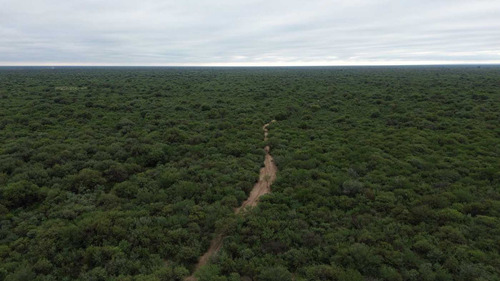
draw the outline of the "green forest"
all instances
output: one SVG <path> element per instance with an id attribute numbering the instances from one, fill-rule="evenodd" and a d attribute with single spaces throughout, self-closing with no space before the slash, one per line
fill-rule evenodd
<path id="1" fill-rule="evenodd" d="M 181 280 L 191 275 L 198 260 L 216 235 L 224 235 L 222 249 L 195 274 L 199 281 L 411 280 L 436 281 L 500 280 L 500 66 L 423 66 L 419 67 L 172 68 L 112 67 L 0 68 L 0 281 L 104 280 L 129 281 Z M 237 215 L 233 212 L 248 196 L 263 164 L 267 144 L 279 171 L 271 193 L 263 196 L 257 206 Z M 268 140 L 264 141 L 262 127 L 270 120 Z"/>

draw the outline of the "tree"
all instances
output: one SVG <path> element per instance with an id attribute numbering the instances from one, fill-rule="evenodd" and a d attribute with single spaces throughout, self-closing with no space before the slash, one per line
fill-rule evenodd
<path id="1" fill-rule="evenodd" d="M 274 267 L 269 267 L 262 269 L 258 275 L 257 280 L 260 281 L 291 281 L 292 279 L 292 275 L 285 267 L 281 266 L 276 266 Z"/>
<path id="2" fill-rule="evenodd" d="M 7 200 L 7 206 L 16 208 L 21 207 L 26 207 L 38 201 L 41 197 L 40 188 L 34 184 L 25 180 L 6 185 L 2 190 L 3 197 Z"/>

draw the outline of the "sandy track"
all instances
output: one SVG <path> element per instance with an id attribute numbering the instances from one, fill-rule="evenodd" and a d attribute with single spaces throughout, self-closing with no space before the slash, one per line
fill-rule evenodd
<path id="1" fill-rule="evenodd" d="M 219 234 L 211 241 L 209 249 L 199 258 L 198 262 L 195 267 L 194 271 L 192 275 L 184 279 L 184 281 L 195 281 L 197 280 L 194 274 L 199 268 L 208 263 L 208 262 L 213 255 L 219 251 L 223 244 L 224 235 L 220 234 Z"/>
<path id="2" fill-rule="evenodd" d="M 271 184 L 275 181 L 276 177 L 277 168 L 272 157 L 269 152 L 271 147 L 267 146 L 264 148 L 266 153 L 265 157 L 264 166 L 260 171 L 259 178 L 258 182 L 255 184 L 248 198 L 242 204 L 239 208 L 235 209 L 235 213 L 237 214 L 243 209 L 248 206 L 252 207 L 257 205 L 259 198 L 263 195 L 271 192 Z M 268 131 L 267 127 L 272 123 L 276 121 L 274 120 L 263 126 L 264 134 L 264 140 L 267 141 Z"/>
<path id="3" fill-rule="evenodd" d="M 264 149 L 266 153 L 264 163 L 264 167 L 260 169 L 259 180 L 254 186 L 248 198 L 243 202 L 241 206 L 235 209 L 235 213 L 237 214 L 246 209 L 246 207 L 252 207 L 257 205 L 259 198 L 263 195 L 271 192 L 271 184 L 275 181 L 276 177 L 277 168 L 271 155 L 270 154 L 270 147 L 266 146 Z M 219 234 L 211 241 L 208 251 L 200 257 L 192 275 L 184 279 L 186 281 L 197 281 L 196 277 L 194 277 L 195 272 L 201 267 L 208 263 L 211 257 L 219 251 L 223 244 L 224 234 Z M 267 141 L 268 137 L 268 126 L 277 121 L 273 120 L 263 126 L 264 134 L 264 140 Z"/>

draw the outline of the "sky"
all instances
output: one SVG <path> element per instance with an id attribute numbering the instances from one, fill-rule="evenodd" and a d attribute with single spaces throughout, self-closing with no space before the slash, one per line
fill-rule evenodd
<path id="1" fill-rule="evenodd" d="M 0 0 L 0 65 L 77 65 L 216 66 L 365 65 L 464 64 L 500 64 L 500 0 L 299 0 L 250 0 L 246 1 L 232 0 L 66 0 Z"/>

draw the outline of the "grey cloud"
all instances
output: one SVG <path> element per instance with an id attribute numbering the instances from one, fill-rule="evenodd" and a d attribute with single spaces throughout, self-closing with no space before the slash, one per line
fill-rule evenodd
<path id="1" fill-rule="evenodd" d="M 471 63 L 500 63 L 500 1 L 485 1 L 443 0 L 439 1 L 359 0 L 264 1 L 256 0 L 247 1 L 197 0 L 172 1 L 152 0 L 134 1 L 130 0 L 114 1 L 81 0 L 67 1 L 43 0 L 36 1 L 20 0 L 0 0 L 0 65 L 29 64 L 175 65 L 311 65 L 366 64 Z"/>

